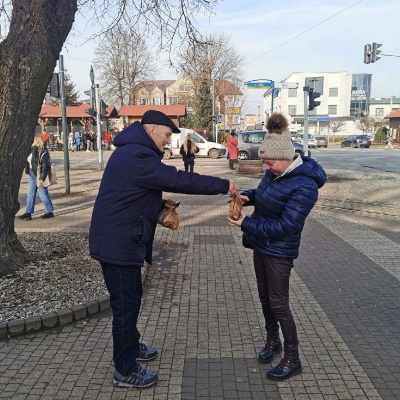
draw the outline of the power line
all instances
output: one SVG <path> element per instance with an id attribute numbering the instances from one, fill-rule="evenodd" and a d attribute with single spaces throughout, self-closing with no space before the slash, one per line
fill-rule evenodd
<path id="1" fill-rule="evenodd" d="M 318 26 L 333 18 L 342 13 L 346 11 L 357 4 L 362 2 L 364 0 L 360 0 L 356 2 L 338 12 L 334 14 L 322 21 L 311 27 L 291 38 L 271 49 L 263 53 L 252 59 L 245 64 L 246 65 L 255 60 L 273 51 L 289 42 L 306 33 Z"/>

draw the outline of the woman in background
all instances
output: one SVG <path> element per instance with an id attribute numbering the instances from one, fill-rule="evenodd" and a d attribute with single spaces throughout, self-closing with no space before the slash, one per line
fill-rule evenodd
<path id="1" fill-rule="evenodd" d="M 183 144 L 180 149 L 180 153 L 182 156 L 184 163 L 185 171 L 188 172 L 188 171 L 192 173 L 194 168 L 194 164 L 195 154 L 199 152 L 199 150 L 192 138 L 189 134 L 185 137 L 185 140 Z"/>
<path id="2" fill-rule="evenodd" d="M 48 178 L 46 181 L 50 168 L 50 157 L 47 149 L 41 136 L 35 136 L 32 146 L 32 150 L 27 159 L 25 171 L 29 176 L 26 209 L 26 213 L 17 218 L 24 220 L 32 220 L 32 215 L 34 211 L 37 191 L 45 207 L 45 214 L 40 217 L 45 219 L 54 217 L 54 208 L 48 192 Z"/>
<path id="3" fill-rule="evenodd" d="M 238 160 L 238 156 L 239 152 L 237 147 L 238 145 L 238 141 L 236 133 L 233 130 L 230 135 L 227 139 L 227 145 L 229 156 L 229 168 L 230 170 L 234 170 L 234 162 Z"/>

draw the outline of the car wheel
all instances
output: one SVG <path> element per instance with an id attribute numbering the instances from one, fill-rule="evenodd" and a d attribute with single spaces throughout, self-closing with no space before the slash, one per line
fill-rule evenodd
<path id="1" fill-rule="evenodd" d="M 240 151 L 238 157 L 239 160 L 249 160 L 250 158 L 248 153 L 243 151 Z"/>
<path id="2" fill-rule="evenodd" d="M 326 145 L 323 147 L 327 148 L 329 146 Z"/>
<path id="3" fill-rule="evenodd" d="M 164 149 L 164 152 L 163 159 L 167 160 L 171 158 L 172 154 L 171 150 L 167 149 Z"/>
<path id="4" fill-rule="evenodd" d="M 353 143 L 351 145 L 352 148 L 357 148 L 358 147 L 357 144 Z"/>
<path id="5" fill-rule="evenodd" d="M 209 157 L 213 159 L 218 159 L 219 157 L 219 151 L 216 149 L 211 149 L 209 152 Z"/>
<path id="6" fill-rule="evenodd" d="M 341 144 L 341 148 L 344 148 L 345 146 L 342 142 Z"/>

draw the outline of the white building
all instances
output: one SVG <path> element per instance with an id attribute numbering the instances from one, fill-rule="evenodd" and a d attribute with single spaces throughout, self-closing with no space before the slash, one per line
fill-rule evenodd
<path id="1" fill-rule="evenodd" d="M 389 98 L 383 98 L 379 97 L 373 98 L 370 101 L 369 112 L 369 116 L 375 119 L 379 120 L 383 120 L 385 116 L 386 116 L 392 112 L 400 109 L 400 98 L 397 98 L 393 96 Z"/>
<path id="2" fill-rule="evenodd" d="M 268 90 L 264 95 L 264 111 L 266 119 L 272 111 L 281 112 L 287 116 L 294 127 L 298 129 L 299 124 L 303 125 L 304 105 L 304 94 L 303 87 L 307 86 L 322 94 L 317 99 L 321 104 L 312 111 L 309 111 L 310 133 L 329 134 L 329 122 L 335 120 L 346 121 L 346 125 L 341 133 L 358 133 L 353 120 L 368 116 L 368 110 L 370 99 L 372 74 L 350 74 L 346 72 L 295 72 L 282 82 L 298 83 L 298 89 L 279 89 L 280 83 L 276 82 L 277 89 L 272 97 L 272 90 Z M 307 99 L 308 105 L 308 92 Z"/>

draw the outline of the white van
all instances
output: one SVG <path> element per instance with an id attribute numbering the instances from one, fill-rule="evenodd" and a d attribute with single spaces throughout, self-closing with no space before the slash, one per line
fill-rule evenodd
<path id="1" fill-rule="evenodd" d="M 191 129 L 179 128 L 181 131 L 181 133 L 173 133 L 171 137 L 171 144 L 166 146 L 164 149 L 164 159 L 169 159 L 173 156 L 180 156 L 180 148 L 184 141 L 186 135 L 190 134 L 196 145 L 200 149 L 196 156 L 207 156 L 213 159 L 217 159 L 221 156 L 224 156 L 226 152 L 226 147 L 218 143 L 213 142 L 209 142 L 206 140 L 196 132 Z"/>

